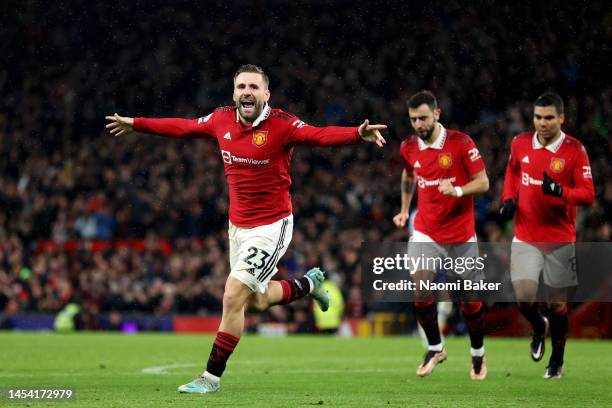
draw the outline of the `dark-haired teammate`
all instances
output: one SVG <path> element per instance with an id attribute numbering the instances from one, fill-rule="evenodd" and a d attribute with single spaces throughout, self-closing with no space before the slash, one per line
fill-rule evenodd
<path id="1" fill-rule="evenodd" d="M 544 378 L 561 378 L 563 370 L 564 351 L 568 326 L 568 295 L 577 284 L 574 241 L 576 241 L 576 206 L 590 205 L 594 200 L 594 188 L 588 156 L 584 147 L 578 140 L 562 131 L 561 126 L 564 122 L 564 110 L 562 98 L 555 93 L 549 92 L 538 97 L 534 104 L 533 119 L 536 132 L 524 132 L 513 139 L 506 173 L 501 214 L 504 219 L 511 219 L 515 214 L 515 236 L 513 240 L 511 260 L 511 273 L 515 294 L 522 313 L 532 326 L 531 358 L 538 362 L 544 357 L 545 337 L 549 323 L 541 314 L 536 299 L 540 274 L 543 273 L 543 281 L 548 301 L 552 352 Z"/>
<path id="2" fill-rule="evenodd" d="M 322 285 L 324 274 L 317 268 L 308 271 L 302 279 L 270 281 L 277 271 L 277 264 L 291 241 L 293 225 L 292 207 L 289 189 L 291 182 L 289 167 L 295 145 L 333 146 L 355 144 L 363 141 L 374 142 L 381 146 L 386 142 L 379 132 L 386 125 L 370 125 L 367 119 L 358 127 L 316 127 L 308 125 L 292 114 L 268 106 L 270 95 L 268 77 L 261 68 L 254 65 L 244 65 L 234 74 L 233 106 L 222 107 L 199 119 L 155 119 L 122 117 L 116 114 L 105 118 L 111 121 L 107 126 L 113 134 L 120 135 L 133 130 L 179 138 L 198 137 L 215 139 L 219 146 L 229 187 L 230 203 L 229 215 L 230 271 L 224 291 L 222 320 L 208 360 L 206 371 L 192 382 L 179 387 L 179 392 L 196 393 L 209 393 L 220 391 L 220 380 L 230 356 L 240 340 L 244 325 L 245 310 L 261 311 L 277 304 L 287 304 L 310 293 L 324 311 L 328 309 L 329 299 Z"/>
<path id="3" fill-rule="evenodd" d="M 425 255 L 429 257 L 478 257 L 476 241 L 473 194 L 487 192 L 489 183 L 482 159 L 476 146 L 469 136 L 458 131 L 444 128 L 439 122 L 440 111 L 435 97 L 430 91 L 421 91 L 411 97 L 408 103 L 410 120 L 416 134 L 403 142 L 400 149 L 404 164 L 401 180 L 401 211 L 392 219 L 397 227 L 404 227 L 409 217 L 410 202 L 416 185 L 418 189 L 418 211 L 414 223 L 414 229 L 408 249 L 408 255 L 414 257 Z M 428 376 L 437 364 L 444 361 L 446 355 L 437 320 L 437 311 L 432 292 L 417 292 L 415 300 L 416 316 L 427 337 L 428 349 L 423 362 L 417 369 L 417 376 Z M 487 374 L 483 340 L 484 311 L 482 303 L 473 297 L 462 297 L 461 309 L 470 335 L 472 361 L 471 378 L 475 380 L 484 380 Z M 415 273 L 415 279 L 434 281 L 435 271 L 422 270 Z M 456 278 L 472 279 L 474 271 L 470 271 Z"/>

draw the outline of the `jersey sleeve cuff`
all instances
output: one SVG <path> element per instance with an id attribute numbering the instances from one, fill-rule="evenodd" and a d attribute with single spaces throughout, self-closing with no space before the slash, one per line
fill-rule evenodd
<path id="1" fill-rule="evenodd" d="M 139 131 L 143 128 L 141 126 L 142 124 L 142 118 L 138 117 L 134 117 L 134 121 L 133 126 L 134 131 Z"/>
<path id="2" fill-rule="evenodd" d="M 566 202 L 569 201 L 569 194 L 571 190 L 569 187 L 562 186 L 560 199 L 561 197 L 561 199 Z"/>
<path id="3" fill-rule="evenodd" d="M 355 138 L 355 143 L 363 143 L 364 141 L 359 133 L 359 127 L 355 127 L 355 134 L 356 140 Z"/>

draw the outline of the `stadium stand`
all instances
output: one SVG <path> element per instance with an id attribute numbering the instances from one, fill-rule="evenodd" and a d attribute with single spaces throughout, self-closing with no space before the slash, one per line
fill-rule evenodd
<path id="1" fill-rule="evenodd" d="M 511 224 L 502 224 L 497 217 L 511 136 L 531 127 L 532 100 L 545 89 L 554 88 L 566 99 L 566 130 L 583 141 L 589 152 L 596 189 L 596 204 L 578 213 L 579 241 L 609 241 L 612 234 L 612 194 L 611 149 L 612 91 L 602 57 L 610 43 L 610 14 L 596 12 L 606 9 L 606 1 L 592 1 L 587 9 L 574 2 L 556 3 L 554 15 L 545 13 L 546 3 L 486 2 L 479 7 L 452 0 L 415 8 L 407 2 L 385 2 L 386 7 L 373 7 L 370 2 L 339 8 L 332 20 L 323 1 L 302 9 L 297 3 L 273 2 L 276 6 L 239 14 L 240 2 L 219 5 L 179 2 L 170 6 L 153 1 L 143 6 L 129 2 L 99 2 L 90 4 L 68 1 L 46 3 L 29 1 L 0 26 L 2 50 L 16 43 L 0 68 L 0 312 L 6 316 L 22 313 L 58 313 L 70 300 L 82 304 L 83 328 L 100 328 L 97 316 L 114 313 L 181 314 L 215 314 L 220 311 L 224 280 L 228 271 L 226 229 L 228 200 L 220 155 L 214 143 L 202 140 L 178 141 L 137 134 L 114 139 L 104 128 L 104 115 L 111 113 L 174 117 L 199 117 L 230 101 L 232 72 L 243 62 L 259 63 L 271 74 L 272 105 L 290 111 L 311 124 L 353 125 L 365 117 L 390 125 L 385 149 L 297 149 L 292 166 L 294 214 L 297 220 L 293 242 L 282 262 L 281 276 L 301 275 L 307 268 L 318 265 L 339 275 L 349 317 L 362 317 L 369 311 L 359 292 L 359 250 L 361 241 L 406 239 L 408 233 L 394 229 L 391 219 L 399 207 L 400 141 L 410 132 L 405 103 L 411 93 L 427 87 L 439 95 L 443 124 L 467 130 L 478 144 L 492 182 L 490 191 L 476 201 L 478 238 L 494 242 L 511 240 Z M 311 314 L 307 299 L 283 308 L 274 308 L 265 319 L 308 324 Z M 336 42 L 320 42 L 322 35 Z"/>

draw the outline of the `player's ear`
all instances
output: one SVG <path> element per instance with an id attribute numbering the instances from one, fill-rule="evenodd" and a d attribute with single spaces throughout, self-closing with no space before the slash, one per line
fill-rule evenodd
<path id="1" fill-rule="evenodd" d="M 563 124 L 565 120 L 565 117 L 564 113 L 561 113 L 560 116 L 560 122 L 561 126 Z"/>
<path id="2" fill-rule="evenodd" d="M 266 89 L 264 93 L 264 98 L 265 102 L 268 102 L 270 98 L 271 95 L 269 89 Z"/>
<path id="3" fill-rule="evenodd" d="M 439 108 L 433 111 L 434 115 L 434 119 L 437 121 L 439 120 L 441 111 Z"/>

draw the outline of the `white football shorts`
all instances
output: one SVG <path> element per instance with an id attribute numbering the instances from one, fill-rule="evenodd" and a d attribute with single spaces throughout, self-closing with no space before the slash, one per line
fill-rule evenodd
<path id="1" fill-rule="evenodd" d="M 277 264 L 286 251 L 292 238 L 293 224 L 293 215 L 288 216 L 271 224 L 251 228 L 234 226 L 230 221 L 228 231 L 229 239 L 231 276 L 241 281 L 254 292 L 265 293 L 270 280 L 278 271 Z"/>

